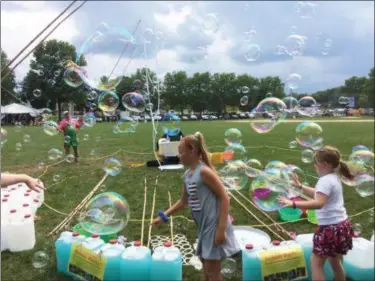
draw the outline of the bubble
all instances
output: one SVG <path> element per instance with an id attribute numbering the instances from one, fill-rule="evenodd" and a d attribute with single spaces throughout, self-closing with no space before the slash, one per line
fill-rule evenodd
<path id="1" fill-rule="evenodd" d="M 95 156 L 96 154 L 96 150 L 94 149 L 93 148 L 90 152 L 90 156 Z"/>
<path id="2" fill-rule="evenodd" d="M 321 54 L 325 56 L 328 55 L 331 50 L 333 41 L 332 40 L 328 35 L 322 32 L 319 32 L 316 37 L 318 46 L 318 50 L 319 49 Z"/>
<path id="3" fill-rule="evenodd" d="M 162 40 L 163 38 L 163 32 L 159 31 L 156 31 L 155 34 L 155 39 L 158 40 Z"/>
<path id="4" fill-rule="evenodd" d="M 301 190 L 297 187 L 294 186 L 293 174 L 294 176 L 295 174 L 298 178 L 300 182 L 306 182 L 306 175 L 304 171 L 300 168 L 298 166 L 292 165 L 287 165 L 287 170 L 289 178 L 289 179 L 291 182 L 289 190 L 289 194 L 288 197 L 290 198 L 297 197 L 301 194 Z"/>
<path id="5" fill-rule="evenodd" d="M 1 146 L 2 148 L 7 141 L 7 135 L 8 135 L 6 130 L 2 128 L 1 129 Z"/>
<path id="6" fill-rule="evenodd" d="M 304 163 L 311 163 L 313 162 L 314 152 L 310 149 L 306 149 L 301 152 L 301 161 Z"/>
<path id="7" fill-rule="evenodd" d="M 356 235 L 360 236 L 362 232 L 362 225 L 358 223 L 354 223 L 356 224 L 353 224 L 353 227 L 354 235 Z"/>
<path id="8" fill-rule="evenodd" d="M 96 110 L 97 106 L 95 103 L 91 103 L 90 106 L 91 111 L 92 110 Z"/>
<path id="9" fill-rule="evenodd" d="M 89 140 L 90 137 L 89 134 L 84 134 L 83 140 L 85 141 Z"/>
<path id="10" fill-rule="evenodd" d="M 82 215 L 80 215 L 81 225 L 85 230 L 91 233 L 95 233 L 101 235 L 116 234 L 125 228 L 130 218 L 130 210 L 129 205 L 125 198 L 119 194 L 114 192 L 105 192 L 97 195 L 90 200 L 85 206 L 81 212 Z M 107 210 L 111 209 L 111 211 Z"/>
<path id="11" fill-rule="evenodd" d="M 247 42 L 251 41 L 256 35 L 257 33 L 256 29 L 253 26 L 250 30 L 249 28 L 249 31 L 244 32 L 245 37 L 244 41 Z"/>
<path id="12" fill-rule="evenodd" d="M 142 36 L 143 40 L 143 44 L 144 43 L 148 44 L 152 42 L 154 37 L 154 33 L 152 29 L 148 28 L 146 28 L 143 32 Z"/>
<path id="13" fill-rule="evenodd" d="M 253 62 L 257 60 L 260 56 L 261 52 L 259 45 L 255 44 L 251 44 L 249 45 L 248 45 L 247 49 L 244 56 L 245 56 L 245 59 L 249 62 Z"/>
<path id="14" fill-rule="evenodd" d="M 367 147 L 363 145 L 356 145 L 356 146 L 352 148 L 352 153 L 354 153 L 354 152 L 363 150 L 365 151 L 369 151 L 371 150 Z"/>
<path id="15" fill-rule="evenodd" d="M 56 174 L 52 176 L 54 177 L 52 178 L 54 182 L 56 182 L 60 181 L 61 177 L 60 175 Z"/>
<path id="16" fill-rule="evenodd" d="M 245 94 L 249 93 L 249 87 L 245 86 L 244 85 L 241 89 L 242 93 Z"/>
<path id="17" fill-rule="evenodd" d="M 266 119 L 262 120 L 256 120 L 252 121 L 250 125 L 255 132 L 260 133 L 267 133 L 271 131 L 275 126 L 279 124 L 280 121 L 284 120 L 287 116 L 286 110 L 286 106 L 283 101 L 277 98 L 271 97 L 273 98 L 267 98 L 262 100 L 256 107 L 253 112 L 262 114 L 262 117 Z"/>
<path id="18" fill-rule="evenodd" d="M 285 46 L 281 45 L 277 45 L 276 48 L 276 52 L 275 50 L 274 54 L 277 55 L 287 54 L 287 51 Z"/>
<path id="19" fill-rule="evenodd" d="M 147 105 L 146 103 L 146 110 L 151 111 L 153 110 L 153 104 L 152 103 L 148 103 Z"/>
<path id="20" fill-rule="evenodd" d="M 286 193 L 281 192 L 269 191 L 267 193 L 267 187 L 264 187 L 263 191 L 258 193 L 259 192 L 252 191 L 253 197 L 253 201 L 257 206 L 259 208 L 264 211 L 269 212 L 276 211 L 282 208 L 283 206 L 279 203 L 277 199 L 280 195 L 281 196 L 287 197 Z M 253 194 L 265 194 L 264 197 L 258 197 Z"/>
<path id="21" fill-rule="evenodd" d="M 56 70 L 55 72 L 54 70 L 54 77 L 56 77 L 60 76 L 61 72 L 60 70 Z"/>
<path id="22" fill-rule="evenodd" d="M 305 41 L 307 38 L 303 36 L 295 34 L 292 34 L 287 37 L 284 43 L 284 46 L 286 51 L 288 55 L 293 56 L 300 56 L 302 55 L 305 48 Z"/>
<path id="23" fill-rule="evenodd" d="M 41 170 L 45 168 L 45 166 L 44 162 L 39 162 L 37 166 L 38 169 Z"/>
<path id="24" fill-rule="evenodd" d="M 21 132 L 23 127 L 22 124 L 19 123 L 15 125 L 15 132 Z"/>
<path id="25" fill-rule="evenodd" d="M 211 33 L 215 33 L 218 31 L 219 27 L 219 22 L 217 18 L 214 14 L 208 14 L 204 17 L 203 22 L 203 27 L 204 31 Z"/>
<path id="26" fill-rule="evenodd" d="M 256 159 L 249 159 L 246 163 L 246 172 L 247 176 L 253 178 L 258 176 L 262 168 L 262 165 L 260 161 Z"/>
<path id="27" fill-rule="evenodd" d="M 240 144 L 238 143 L 232 143 L 226 147 L 225 152 L 231 151 L 233 154 L 232 160 L 230 161 L 242 160 L 240 161 L 246 162 L 248 158 L 248 154 L 246 148 Z"/>
<path id="28" fill-rule="evenodd" d="M 130 111 L 136 112 L 140 113 L 145 111 L 145 101 L 142 95 L 136 92 L 132 92 L 125 94 L 122 99 L 122 103 L 124 107 Z"/>
<path id="29" fill-rule="evenodd" d="M 83 81 L 81 77 L 85 75 L 85 71 L 76 66 L 72 67 L 70 67 L 66 69 L 63 75 L 63 79 L 66 84 L 71 87 L 76 88 L 82 85 L 83 83 Z"/>
<path id="30" fill-rule="evenodd" d="M 136 41 L 134 36 L 124 28 L 112 27 L 105 24 L 105 28 L 91 36 L 88 37 L 78 50 L 77 55 L 76 62 L 78 65 L 82 57 L 84 57 L 87 63 L 85 76 L 81 71 L 80 76 L 84 83 L 94 89 L 105 92 L 115 89 L 123 79 L 125 71 L 129 63 L 129 58 L 134 56 L 137 50 Z M 115 65 L 110 63 L 100 65 L 100 75 L 97 76 L 98 68 L 94 62 L 96 61 L 98 55 L 109 51 L 117 60 Z M 101 79 L 104 75 L 107 79 Z"/>
<path id="31" fill-rule="evenodd" d="M 119 174 L 120 173 L 122 169 L 122 165 L 120 161 L 113 157 L 111 157 L 105 160 L 103 169 L 107 174 L 111 176 L 115 176 Z"/>
<path id="32" fill-rule="evenodd" d="M 96 119 L 94 114 L 85 114 L 83 118 L 83 123 L 84 127 L 88 128 L 92 128 L 96 123 Z"/>
<path id="33" fill-rule="evenodd" d="M 99 188 L 100 191 L 103 192 L 107 190 L 107 188 L 105 184 L 102 184 Z"/>
<path id="34" fill-rule="evenodd" d="M 219 171 L 219 175 L 224 185 L 227 190 L 240 190 L 246 187 L 248 180 L 248 178 L 246 174 L 246 165 L 243 161 L 239 160 L 235 161 L 233 161 L 229 163 L 225 166 Z"/>
<path id="35" fill-rule="evenodd" d="M 242 141 L 242 134 L 240 130 L 236 128 L 231 128 L 226 130 L 224 135 L 225 137 L 225 142 L 227 145 L 234 144 L 240 144 Z"/>
<path id="36" fill-rule="evenodd" d="M 22 148 L 22 144 L 20 143 L 16 143 L 15 147 L 16 149 L 16 151 L 20 151 Z"/>
<path id="37" fill-rule="evenodd" d="M 174 113 L 168 112 L 170 113 L 168 113 L 164 115 L 162 120 L 166 122 L 163 123 L 163 129 L 164 133 L 169 135 L 170 136 L 174 136 L 178 135 L 180 131 L 179 126 L 180 121 L 181 119 Z"/>
<path id="38" fill-rule="evenodd" d="M 237 268 L 236 260 L 232 258 L 226 258 L 221 261 L 221 273 L 225 276 L 227 277 L 233 275 Z"/>
<path id="39" fill-rule="evenodd" d="M 319 108 L 314 98 L 310 96 L 306 96 L 299 99 L 298 104 L 296 108 L 297 112 L 302 115 L 305 116 L 314 117 L 317 112 Z"/>
<path id="40" fill-rule="evenodd" d="M 299 14 L 300 18 L 309 19 L 307 18 L 312 18 L 315 14 L 315 7 L 316 5 L 314 3 L 306 1 L 300 1 L 296 3 L 294 7 L 294 11 Z"/>
<path id="41" fill-rule="evenodd" d="M 240 101 L 240 105 L 242 106 L 246 106 L 248 103 L 248 96 L 245 96 L 241 97 Z"/>
<path id="42" fill-rule="evenodd" d="M 73 163 L 75 159 L 75 156 L 71 154 L 68 154 L 65 159 L 67 163 Z"/>
<path id="43" fill-rule="evenodd" d="M 349 157 L 350 160 L 356 163 L 360 163 L 366 166 L 373 167 L 374 167 L 374 153 L 370 151 L 366 150 L 357 150 L 359 151 L 352 152 L 352 153 Z"/>
<path id="44" fill-rule="evenodd" d="M 312 148 L 318 146 L 322 143 L 322 139 L 321 135 L 323 131 L 323 130 L 320 125 L 314 122 L 310 121 L 304 121 L 297 125 L 296 130 L 296 140 L 298 144 L 304 147 Z"/>
<path id="45" fill-rule="evenodd" d="M 26 133 L 23 137 L 23 141 L 26 143 L 29 143 L 31 140 L 31 136 L 27 134 Z"/>
<path id="46" fill-rule="evenodd" d="M 355 188 L 358 193 L 361 197 L 365 197 L 372 196 L 374 193 L 374 177 L 367 174 L 360 174 L 355 177 L 355 180 L 356 184 Z"/>
<path id="47" fill-rule="evenodd" d="M 48 254 L 44 251 L 37 251 L 33 256 L 32 263 L 33 267 L 39 269 L 44 267 L 48 264 L 49 260 L 49 258 Z"/>
<path id="48" fill-rule="evenodd" d="M 71 140 L 71 137 L 69 136 L 64 136 L 64 143 L 66 144 L 70 144 Z"/>
<path id="49" fill-rule="evenodd" d="M 323 142 L 323 138 L 320 138 L 318 139 L 314 142 L 310 148 L 315 151 L 317 150 L 321 150 L 319 149 L 323 148 L 324 144 Z"/>
<path id="50" fill-rule="evenodd" d="M 116 127 L 115 129 L 117 133 L 134 133 L 135 131 L 135 129 L 138 124 L 133 118 L 124 116 L 123 118 L 122 116 L 115 126 Z"/>
<path id="51" fill-rule="evenodd" d="M 286 169 L 287 167 L 287 165 L 281 161 L 277 160 L 273 160 L 273 161 L 268 162 L 266 166 L 265 167 L 266 170 L 274 168 L 282 170 L 280 169 Z"/>
<path id="52" fill-rule="evenodd" d="M 54 136 L 58 134 L 59 132 L 58 128 L 58 124 L 56 122 L 52 121 L 45 121 L 43 125 L 43 130 L 46 134 L 50 136 Z"/>
<path id="53" fill-rule="evenodd" d="M 364 164 L 360 162 L 348 161 L 344 162 L 346 163 L 349 168 L 349 169 L 354 175 L 355 176 L 354 179 L 350 179 L 346 178 L 342 175 L 341 178 L 342 182 L 347 185 L 350 186 L 357 186 L 360 182 L 362 180 L 366 179 L 366 177 L 362 177 L 363 174 L 367 174 L 368 172 L 368 170 Z"/>
<path id="54" fill-rule="evenodd" d="M 194 63 L 195 62 L 200 62 L 204 60 L 208 57 L 208 54 L 207 47 L 200 46 L 192 50 L 192 55 Z"/>
<path id="55" fill-rule="evenodd" d="M 89 92 L 88 95 L 88 99 L 91 100 L 96 100 L 96 99 L 98 96 L 97 92 L 94 90 L 93 90 Z"/>
<path id="56" fill-rule="evenodd" d="M 340 96 L 342 97 L 339 97 L 338 102 L 340 104 L 345 105 L 349 103 L 349 98 L 344 96 Z"/>
<path id="57" fill-rule="evenodd" d="M 61 150 L 53 148 L 48 151 L 48 158 L 53 161 L 59 159 L 63 154 L 63 152 Z"/>
<path id="58" fill-rule="evenodd" d="M 33 90 L 33 95 L 36 99 L 37 98 L 41 97 L 42 93 L 40 89 L 37 89 Z"/>
<path id="59" fill-rule="evenodd" d="M 119 98 L 115 92 L 111 91 L 107 91 L 101 93 L 98 98 L 98 106 L 102 111 L 107 112 L 111 112 L 115 111 L 119 104 Z"/>
<path id="60" fill-rule="evenodd" d="M 299 74 L 295 73 L 291 73 L 287 78 L 287 87 L 292 90 L 296 90 L 299 86 L 300 81 L 301 83 L 302 78 Z"/>
<path id="61" fill-rule="evenodd" d="M 274 95 L 270 92 L 269 92 L 266 94 L 266 98 L 270 98 Z"/>
<path id="62" fill-rule="evenodd" d="M 288 147 L 291 149 L 297 148 L 298 144 L 296 141 L 291 141 L 290 143 L 289 141 Z"/>

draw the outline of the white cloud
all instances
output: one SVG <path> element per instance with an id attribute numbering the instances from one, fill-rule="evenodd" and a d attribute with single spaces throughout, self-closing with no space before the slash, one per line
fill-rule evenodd
<path id="1" fill-rule="evenodd" d="M 1 36 L 2 48 L 7 54 L 10 60 L 27 44 L 49 23 L 61 12 L 42 1 L 30 2 L 11 2 L 24 9 L 17 10 L 13 9 L 11 10 L 1 9 Z M 79 34 L 78 28 L 74 19 L 70 18 L 59 26 L 47 39 L 57 39 L 71 42 L 73 37 Z M 21 80 L 27 72 L 32 54 L 17 67 L 15 71 L 17 80 Z M 46 35 L 51 29 L 50 29 L 39 39 L 37 39 L 27 50 L 27 52 L 37 45 L 41 38 Z M 16 62 L 18 62 L 21 56 Z"/>

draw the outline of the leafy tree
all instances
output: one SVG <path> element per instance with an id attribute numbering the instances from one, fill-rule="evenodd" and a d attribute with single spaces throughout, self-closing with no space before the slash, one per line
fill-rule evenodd
<path id="1" fill-rule="evenodd" d="M 41 44 L 40 44 L 33 54 L 33 58 L 30 64 L 30 69 L 23 81 L 23 91 L 28 99 L 34 107 L 45 107 L 49 104 L 58 104 L 58 116 L 61 117 L 61 104 L 64 102 L 73 102 L 79 107 L 85 106 L 86 102 L 86 95 L 89 90 L 82 85 L 75 88 L 68 85 L 64 82 L 64 75 L 67 70 L 65 68 L 66 62 L 70 60 L 74 62 L 77 55 L 75 47 L 67 42 L 55 40 L 50 40 Z M 87 66 L 85 59 L 82 55 L 77 65 L 82 66 Z M 34 95 L 33 91 L 37 89 L 41 91 L 41 96 L 39 97 Z"/>
<path id="2" fill-rule="evenodd" d="M 17 96 L 14 90 L 16 86 L 15 76 L 13 70 L 6 78 L 1 80 L 1 86 L 5 89 L 1 89 L 1 104 L 8 104 L 12 102 L 15 102 L 16 100 L 11 94 L 12 94 L 16 96 Z M 9 61 L 7 56 L 5 52 L 1 48 L 1 69 L 5 69 L 2 72 L 2 76 L 9 72 L 9 67 L 4 68 L 8 63 Z M 10 94 L 8 92 L 12 93 Z"/>

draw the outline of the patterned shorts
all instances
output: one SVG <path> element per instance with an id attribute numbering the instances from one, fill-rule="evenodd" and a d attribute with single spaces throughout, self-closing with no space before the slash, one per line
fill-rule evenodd
<path id="1" fill-rule="evenodd" d="M 346 255 L 348 251 L 352 249 L 353 245 L 352 238 L 354 234 L 353 229 L 348 219 L 347 219 L 337 224 L 331 225 L 318 226 L 313 238 L 313 253 L 317 255 L 325 258 L 330 257 L 336 257 L 336 254 Z"/>

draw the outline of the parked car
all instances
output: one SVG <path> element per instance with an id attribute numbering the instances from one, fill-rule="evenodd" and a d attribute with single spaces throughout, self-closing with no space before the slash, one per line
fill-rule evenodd
<path id="1" fill-rule="evenodd" d="M 192 114 L 191 116 L 190 114 L 190 120 L 197 120 L 198 119 L 196 115 Z"/>
<path id="2" fill-rule="evenodd" d="M 201 118 L 203 120 L 210 120 L 209 116 L 207 115 L 202 115 Z"/>
<path id="3" fill-rule="evenodd" d="M 238 116 L 239 114 L 239 118 L 243 119 L 247 118 L 247 115 L 244 113 L 239 113 Z"/>
<path id="4" fill-rule="evenodd" d="M 214 115 L 211 115 L 209 116 L 211 120 L 218 120 L 218 117 Z"/>

